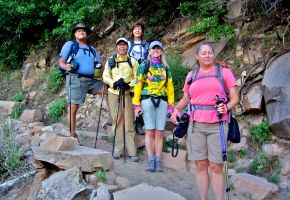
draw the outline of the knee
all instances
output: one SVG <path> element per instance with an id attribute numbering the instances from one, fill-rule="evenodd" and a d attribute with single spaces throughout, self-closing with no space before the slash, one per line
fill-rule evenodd
<path id="1" fill-rule="evenodd" d="M 159 139 L 157 140 L 163 139 L 163 135 L 162 131 L 156 130 L 155 133 L 155 139 Z"/>
<path id="2" fill-rule="evenodd" d="M 211 163 L 209 167 L 210 167 L 210 171 L 213 173 L 218 174 L 222 174 L 223 172 L 223 165 L 221 164 L 215 164 Z"/>
<path id="3" fill-rule="evenodd" d="M 208 160 L 202 160 L 198 161 L 195 161 L 196 166 L 196 170 L 199 171 L 207 171 L 208 169 L 209 163 L 208 165 Z"/>

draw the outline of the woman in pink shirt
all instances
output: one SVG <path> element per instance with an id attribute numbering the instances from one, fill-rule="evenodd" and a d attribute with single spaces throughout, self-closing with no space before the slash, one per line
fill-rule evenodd
<path id="1" fill-rule="evenodd" d="M 177 117 L 181 117 L 181 111 L 190 103 L 192 108 L 191 115 L 191 121 L 193 121 L 193 129 L 187 133 L 187 141 L 188 159 L 195 161 L 196 167 L 196 180 L 201 200 L 206 200 L 207 198 L 209 182 L 209 174 L 208 169 L 210 169 L 211 177 L 211 183 L 215 196 L 215 200 L 222 200 L 224 195 L 224 182 L 223 163 L 221 145 L 218 113 L 222 114 L 222 123 L 227 123 L 228 119 L 228 112 L 239 102 L 239 98 L 236 81 L 235 77 L 229 68 L 220 68 L 225 89 L 224 90 L 218 76 L 217 64 L 215 64 L 214 57 L 214 49 L 210 42 L 204 41 L 199 44 L 196 48 L 195 56 L 199 65 L 199 70 L 193 70 L 187 75 L 183 89 L 184 93 L 183 97 L 179 102 L 175 108 L 171 118 L 174 124 L 178 124 Z M 215 98 L 217 95 L 221 98 L 228 99 L 224 91 L 228 91 L 230 99 L 216 106 Z M 228 126 L 224 126 L 225 139 L 227 138 Z"/>

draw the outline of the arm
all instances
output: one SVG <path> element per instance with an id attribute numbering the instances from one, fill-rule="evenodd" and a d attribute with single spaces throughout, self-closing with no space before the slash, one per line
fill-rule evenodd
<path id="1" fill-rule="evenodd" d="M 180 117 L 181 117 L 181 115 L 180 111 L 181 111 L 187 106 L 190 101 L 190 98 L 189 93 L 185 93 L 184 91 L 184 94 L 182 98 L 175 107 L 171 117 L 171 119 L 174 124 L 178 124 L 178 122 L 176 118 L 177 116 Z"/>
<path id="2" fill-rule="evenodd" d="M 168 110 L 169 110 L 173 111 L 174 107 L 174 91 L 173 80 L 170 72 L 168 69 L 168 75 L 167 86 L 167 90 L 168 106 Z"/>
<path id="3" fill-rule="evenodd" d="M 105 68 L 103 72 L 103 82 L 107 84 L 112 88 L 113 88 L 114 82 L 114 80 L 112 78 L 112 71 L 110 67 L 109 66 L 108 62 L 107 60 L 105 67 Z"/>
<path id="4" fill-rule="evenodd" d="M 59 61 L 59 65 L 63 70 L 67 71 L 71 71 L 72 69 L 72 65 L 70 64 L 66 64 L 66 59 L 64 57 L 60 57 Z"/>

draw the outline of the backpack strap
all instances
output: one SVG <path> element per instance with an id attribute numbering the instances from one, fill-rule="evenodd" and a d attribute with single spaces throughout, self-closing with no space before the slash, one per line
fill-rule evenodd
<path id="1" fill-rule="evenodd" d="M 95 59 L 96 57 L 96 53 L 94 49 L 93 49 L 91 45 L 88 44 L 89 52 L 91 52 L 93 55 Z"/>
<path id="2" fill-rule="evenodd" d="M 130 54 L 133 49 L 135 45 L 135 44 L 133 40 L 129 40 L 130 46 L 129 50 L 128 51 L 129 56 Z"/>
<path id="3" fill-rule="evenodd" d="M 122 61 L 116 62 L 117 54 L 114 54 L 111 58 L 110 57 L 108 62 L 110 69 L 111 67 L 111 70 L 115 67 L 117 66 L 118 69 L 118 63 L 120 63 L 127 62 L 132 69 L 133 69 L 133 66 L 131 60 L 132 57 L 130 56 L 129 55 L 126 61 Z"/>
<path id="4" fill-rule="evenodd" d="M 150 67 L 150 61 L 149 60 L 145 60 L 144 63 L 145 63 L 144 74 L 145 75 L 143 79 L 145 81 L 148 77 L 148 73 L 150 73 L 149 69 Z M 166 80 L 165 85 L 167 85 L 168 79 L 168 66 L 165 66 Z"/>

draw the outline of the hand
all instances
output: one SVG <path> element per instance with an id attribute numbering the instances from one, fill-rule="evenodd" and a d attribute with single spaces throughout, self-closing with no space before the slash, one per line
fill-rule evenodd
<path id="1" fill-rule="evenodd" d="M 129 83 L 125 83 L 125 81 L 123 85 L 125 91 L 126 90 L 130 90 L 130 86 Z"/>
<path id="2" fill-rule="evenodd" d="M 65 64 L 64 70 L 69 71 L 73 70 L 72 69 L 72 65 L 70 64 Z"/>
<path id="3" fill-rule="evenodd" d="M 217 107 L 217 112 L 221 114 L 226 114 L 228 111 L 227 105 L 224 103 L 220 103 Z"/>
<path id="4" fill-rule="evenodd" d="M 118 89 L 116 88 L 121 89 L 123 88 L 124 80 L 123 78 L 118 79 L 120 80 L 115 81 L 113 85 L 113 89 Z"/>
<path id="5" fill-rule="evenodd" d="M 177 119 L 177 116 L 180 120 L 181 116 L 181 113 L 176 109 L 174 109 L 173 113 L 172 111 L 171 119 L 174 124 L 178 124 L 179 123 Z"/>
<path id="6" fill-rule="evenodd" d="M 168 110 L 167 113 L 167 118 L 170 118 L 172 115 L 173 110 L 172 112 L 172 110 Z"/>
<path id="7" fill-rule="evenodd" d="M 140 116 L 143 112 L 143 111 L 141 107 L 138 107 L 134 109 L 134 113 L 135 117 L 136 117 Z"/>

